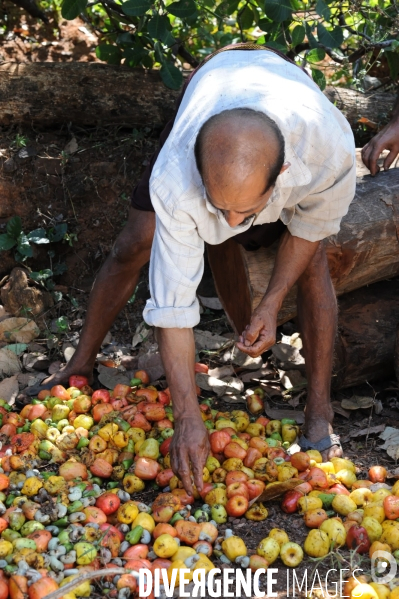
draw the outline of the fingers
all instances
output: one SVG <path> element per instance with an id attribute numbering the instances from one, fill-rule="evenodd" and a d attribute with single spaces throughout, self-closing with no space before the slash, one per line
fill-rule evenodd
<path id="1" fill-rule="evenodd" d="M 369 165 L 368 167 L 372 176 L 374 176 L 380 171 L 380 167 L 377 164 L 377 162 L 383 149 L 379 145 L 375 147 L 374 147 L 369 157 Z"/>
<path id="2" fill-rule="evenodd" d="M 242 335 L 244 344 L 247 347 L 251 345 L 256 341 L 263 326 L 263 321 L 259 318 L 253 317 L 249 325 L 247 326 Z"/>
<path id="3" fill-rule="evenodd" d="M 382 144 L 378 143 L 373 138 L 362 150 L 362 158 L 363 162 L 373 176 L 378 173 L 380 169 L 377 164 L 377 161 L 381 153 L 384 148 Z"/>
<path id="4" fill-rule="evenodd" d="M 254 344 L 248 347 L 246 345 L 238 343 L 236 345 L 238 349 L 244 353 L 245 353 L 254 358 L 258 357 L 259 356 L 270 347 L 266 344 L 260 341 L 259 341 Z"/>
<path id="5" fill-rule="evenodd" d="M 178 446 L 176 450 L 171 446 L 170 450 L 171 458 L 171 467 L 175 475 L 181 480 L 184 487 L 187 493 L 192 495 L 193 491 L 190 471 L 188 454 L 184 447 Z"/>
<path id="6" fill-rule="evenodd" d="M 383 164 L 384 170 L 388 170 L 396 158 L 398 154 L 398 150 L 390 150 L 389 154 L 386 157 Z"/>
<path id="7" fill-rule="evenodd" d="M 198 491 L 201 492 L 203 487 L 203 470 L 205 463 L 205 462 L 202 457 L 194 457 L 194 459 L 192 459 L 192 466 L 194 478 L 194 483 Z"/>

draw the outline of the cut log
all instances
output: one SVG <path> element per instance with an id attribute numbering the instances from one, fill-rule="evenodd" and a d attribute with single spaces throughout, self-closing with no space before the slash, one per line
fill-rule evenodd
<path id="1" fill-rule="evenodd" d="M 396 96 L 395 94 L 376 91 L 372 91 L 368 93 L 361 93 L 347 88 L 327 87 L 324 92 L 329 99 L 338 109 L 342 111 L 352 126 L 356 124 L 361 116 L 378 125 L 384 124 L 389 120 L 389 116 L 392 110 Z"/>
<path id="2" fill-rule="evenodd" d="M 167 89 L 162 82 L 158 72 L 107 65 L 99 63 L 20 63 L 5 62 L 0 64 L 0 125 L 21 124 L 44 128 L 71 122 L 81 126 L 110 124 L 132 126 L 143 125 L 161 128 L 173 114 L 175 102 L 179 92 Z M 328 87 L 324 93 L 343 111 L 353 126 L 362 116 L 378 123 L 385 122 L 394 103 L 395 95 L 373 92 L 366 94 L 347 89 Z"/>
<path id="3" fill-rule="evenodd" d="M 7 62 L 0 64 L 0 125 L 19 124 L 44 128 L 71 122 L 83 126 L 97 125 L 142 126 L 163 127 L 172 115 L 178 92 L 167 89 L 162 82 L 158 72 L 112 66 L 99 63 L 25 63 L 21 64 Z"/>
<path id="4" fill-rule="evenodd" d="M 332 381 L 334 388 L 343 388 L 391 376 L 394 378 L 394 357 L 396 341 L 396 326 L 399 322 L 399 278 L 388 281 L 383 281 L 346 294 L 339 299 L 339 315 L 338 334 L 335 349 L 335 356 L 334 373 Z"/>
<path id="5" fill-rule="evenodd" d="M 367 176 L 359 178 L 355 198 L 342 222 L 340 232 L 324 241 L 332 279 L 336 292 L 340 295 L 372 283 L 399 275 L 399 169 L 393 169 L 374 178 Z M 219 296 L 230 322 L 237 333 L 241 333 L 248 323 L 252 312 L 260 302 L 265 293 L 272 273 L 278 242 L 267 249 L 262 248 L 255 252 L 247 252 L 232 239 L 218 246 L 208 246 L 208 256 Z M 282 324 L 296 315 L 296 287 L 288 294 L 279 314 L 278 323 Z"/>

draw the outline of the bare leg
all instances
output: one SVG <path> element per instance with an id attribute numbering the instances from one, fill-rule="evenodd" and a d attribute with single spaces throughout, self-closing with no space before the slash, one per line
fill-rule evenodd
<path id="1" fill-rule="evenodd" d="M 78 346 L 73 356 L 64 369 L 45 380 L 44 384 L 51 383 L 55 384 L 67 382 L 70 375 L 79 374 L 86 376 L 92 381 L 94 362 L 102 341 L 117 316 L 133 293 L 138 281 L 141 267 L 149 261 L 155 226 L 155 213 L 142 211 L 131 208 L 129 214 L 128 222 L 122 230 L 95 281 L 89 298 L 89 302 L 85 320 Z"/>
<path id="2" fill-rule="evenodd" d="M 324 248 L 321 243 L 315 255 L 298 282 L 298 315 L 303 341 L 308 383 L 308 392 L 305 419 L 305 428 L 304 432 L 309 441 L 316 442 L 333 432 L 332 423 L 334 414 L 330 401 L 330 391 L 334 344 L 337 326 L 337 303 L 328 268 L 327 260 Z M 324 460 L 341 455 L 343 451 L 337 446 L 333 446 L 322 453 Z"/>

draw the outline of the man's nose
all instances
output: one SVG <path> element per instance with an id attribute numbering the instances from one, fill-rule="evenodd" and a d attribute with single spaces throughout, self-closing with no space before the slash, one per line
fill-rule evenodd
<path id="1" fill-rule="evenodd" d="M 239 213 L 232 211 L 226 211 L 224 212 L 225 218 L 230 227 L 235 227 L 242 223 L 245 219 L 245 218 L 246 217 Z"/>

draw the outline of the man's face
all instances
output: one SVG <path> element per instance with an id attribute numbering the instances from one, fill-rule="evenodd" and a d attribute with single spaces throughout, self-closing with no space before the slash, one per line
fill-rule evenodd
<path id="1" fill-rule="evenodd" d="M 211 169 L 208 176 L 204 177 L 204 181 L 207 197 L 211 204 L 222 212 L 229 226 L 233 228 L 243 223 L 248 218 L 262 211 L 265 207 L 273 192 L 273 187 L 267 189 L 267 180 L 265 174 L 265 169 L 259 168 L 238 178 L 236 173 L 230 177 L 226 176 L 218 177 L 216 172 Z"/>

